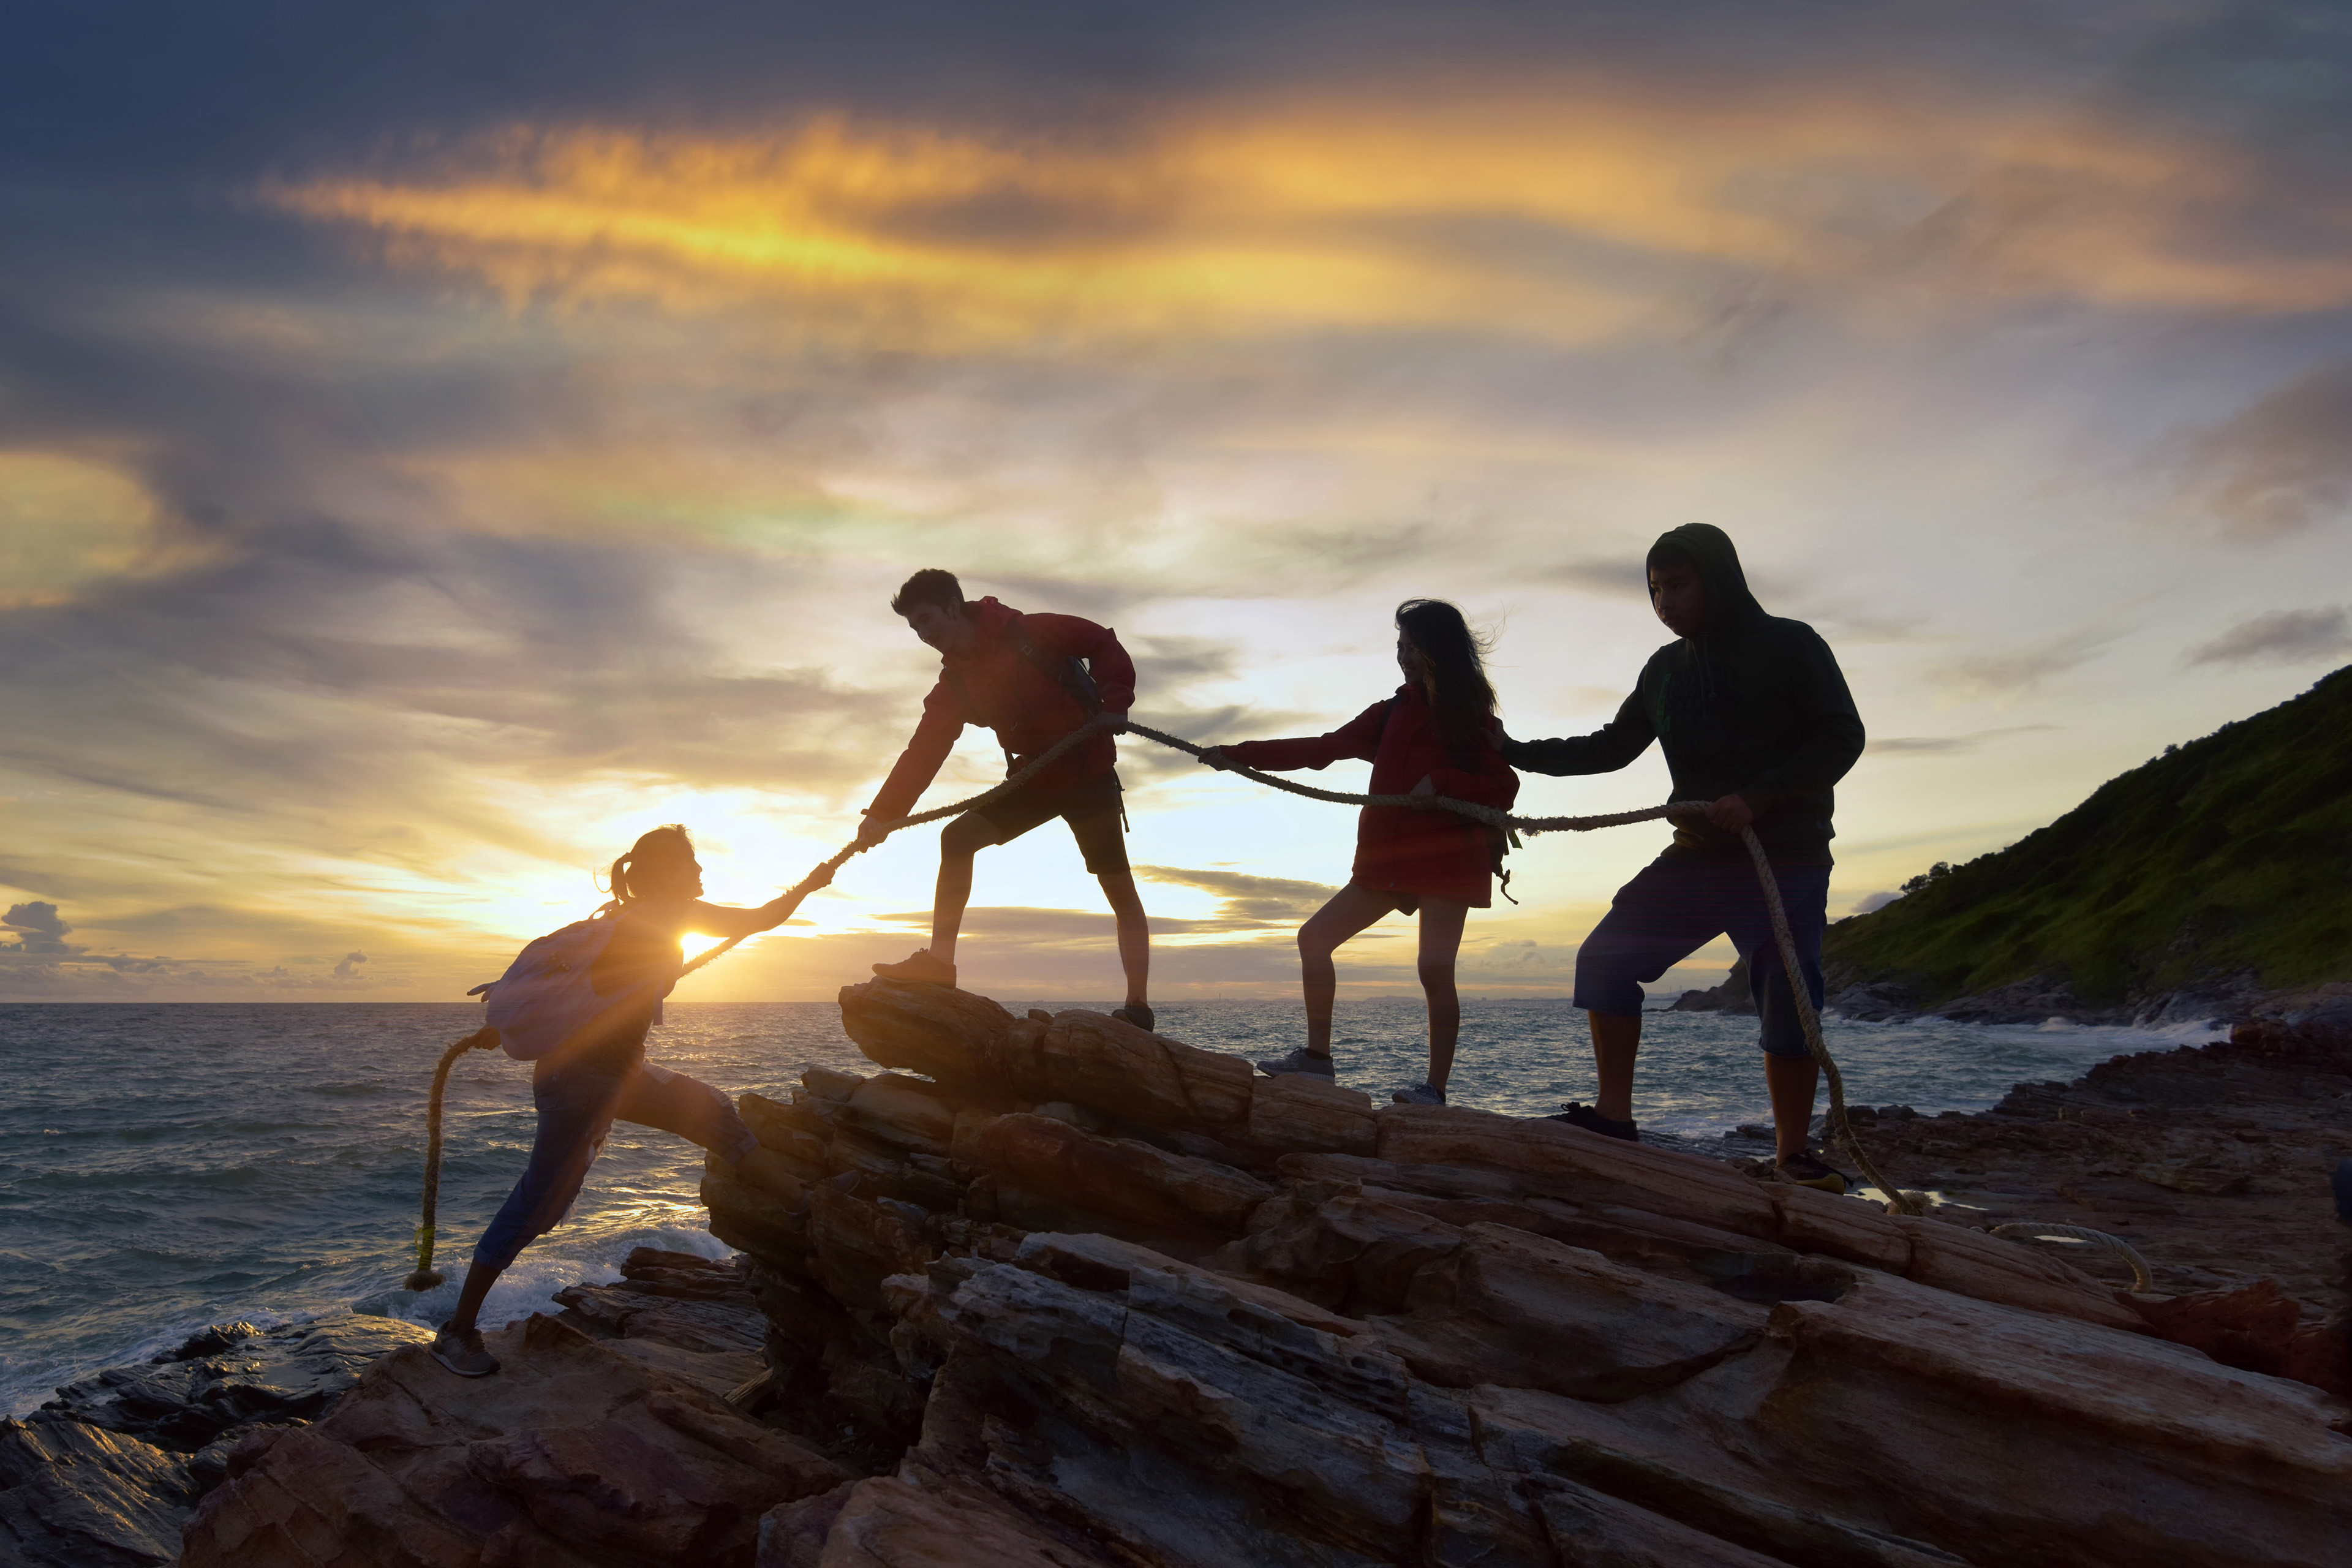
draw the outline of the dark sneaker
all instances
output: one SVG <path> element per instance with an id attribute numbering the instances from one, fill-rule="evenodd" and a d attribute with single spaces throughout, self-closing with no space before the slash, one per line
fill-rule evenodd
<path id="1" fill-rule="evenodd" d="M 1113 1010 L 1109 1016 L 1114 1018 L 1132 1025 L 1148 1032 L 1152 1032 L 1155 1027 L 1156 1016 L 1152 1008 L 1144 1004 L 1128 1004 Z"/>
<path id="2" fill-rule="evenodd" d="M 908 959 L 894 963 L 876 963 L 871 966 L 873 973 L 880 977 L 897 981 L 934 984 L 952 988 L 956 985 L 957 970 L 954 964 L 940 960 L 927 948 L 917 950 Z"/>
<path id="3" fill-rule="evenodd" d="M 1283 1058 L 1260 1061 L 1256 1065 L 1261 1071 L 1271 1077 L 1297 1074 L 1320 1077 L 1327 1079 L 1335 1079 L 1335 1070 L 1332 1058 L 1328 1055 L 1312 1055 L 1302 1047 L 1294 1050 Z"/>
<path id="4" fill-rule="evenodd" d="M 1603 1116 L 1595 1110 L 1577 1102 L 1564 1104 L 1562 1112 L 1546 1118 L 1611 1138 L 1630 1142 L 1640 1142 L 1637 1123 L 1631 1120 L 1619 1121 Z"/>
<path id="5" fill-rule="evenodd" d="M 500 1363 L 487 1351 L 478 1328 L 457 1332 L 445 1328 L 436 1334 L 428 1352 L 446 1369 L 457 1375 L 472 1378 L 490 1375 L 499 1370 Z"/>
<path id="6" fill-rule="evenodd" d="M 1791 1184 L 1843 1195 L 1854 1184 L 1852 1179 L 1810 1152 L 1778 1159 L 1775 1167 L 1782 1178 Z"/>
<path id="7" fill-rule="evenodd" d="M 1399 1104 L 1444 1106 L 1446 1102 L 1445 1091 L 1424 1081 L 1393 1092 L 1392 1101 Z"/>

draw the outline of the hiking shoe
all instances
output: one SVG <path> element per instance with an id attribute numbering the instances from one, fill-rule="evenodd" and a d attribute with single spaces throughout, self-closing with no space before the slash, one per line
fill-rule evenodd
<path id="1" fill-rule="evenodd" d="M 1257 1062 L 1258 1069 L 1270 1077 L 1297 1074 L 1319 1077 L 1328 1079 L 1335 1079 L 1335 1069 L 1331 1056 L 1312 1054 L 1301 1047 L 1294 1050 L 1283 1058 Z"/>
<path id="2" fill-rule="evenodd" d="M 445 1327 L 436 1336 L 429 1348 L 431 1356 L 451 1373 L 463 1377 L 474 1378 L 490 1375 L 499 1370 L 500 1363 L 487 1351 L 478 1328 L 456 1332 Z"/>
<path id="3" fill-rule="evenodd" d="M 1156 1017 L 1153 1009 L 1144 1004 L 1128 1004 L 1113 1010 L 1109 1016 L 1115 1019 L 1130 1024 L 1148 1032 L 1154 1032 Z"/>
<path id="4" fill-rule="evenodd" d="M 916 951 L 908 959 L 894 963 L 876 963 L 871 965 L 872 973 L 882 978 L 904 982 L 936 984 L 952 989 L 956 985 L 957 970 L 955 964 L 937 959 L 927 947 Z"/>
<path id="5" fill-rule="evenodd" d="M 1620 1121 L 1604 1117 L 1595 1110 L 1577 1102 L 1567 1102 L 1563 1107 L 1562 1111 L 1546 1118 L 1613 1139 L 1636 1143 L 1640 1142 L 1636 1121 L 1630 1120 Z"/>
<path id="6" fill-rule="evenodd" d="M 1424 1081 L 1393 1092 L 1392 1101 L 1399 1104 L 1444 1106 L 1447 1102 L 1444 1089 Z"/>
<path id="7" fill-rule="evenodd" d="M 1809 1152 L 1776 1160 L 1775 1168 L 1783 1179 L 1796 1185 L 1812 1188 L 1843 1196 L 1855 1184 L 1850 1178 Z"/>

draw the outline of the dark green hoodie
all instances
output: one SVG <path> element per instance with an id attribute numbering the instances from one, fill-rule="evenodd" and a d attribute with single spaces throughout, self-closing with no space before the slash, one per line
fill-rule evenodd
<path id="1" fill-rule="evenodd" d="M 1802 622 L 1767 616 L 1749 590 L 1730 538 L 1710 524 L 1688 524 L 1664 533 L 1657 543 L 1680 550 L 1695 563 L 1707 593 L 1707 622 L 1697 639 L 1678 639 L 1653 654 L 1615 718 L 1600 731 L 1580 737 L 1504 743 L 1503 757 L 1517 769 L 1555 775 L 1598 773 L 1625 767 L 1658 739 L 1671 770 L 1673 799 L 1710 801 L 1735 793 L 1745 797 L 1756 815 L 1755 831 L 1775 861 L 1828 864 L 1834 786 L 1864 748 L 1864 729 L 1834 658 L 1823 638 Z M 1745 853 L 1740 838 L 1701 822 L 1677 826 L 1672 856 Z"/>

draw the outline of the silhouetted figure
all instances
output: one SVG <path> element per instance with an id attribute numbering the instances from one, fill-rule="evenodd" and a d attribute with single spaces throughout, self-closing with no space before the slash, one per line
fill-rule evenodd
<path id="1" fill-rule="evenodd" d="M 685 827 L 671 825 L 647 832 L 611 867 L 611 890 L 618 909 L 587 977 L 593 996 L 614 1001 L 534 1064 L 532 1091 L 540 1122 L 527 1169 L 478 1244 L 454 1313 L 432 1342 L 432 1354 L 461 1376 L 487 1376 L 499 1365 L 483 1346 L 477 1316 L 493 1283 L 530 1242 L 554 1227 L 570 1209 L 614 1120 L 673 1131 L 731 1163 L 738 1177 L 794 1205 L 803 1190 L 774 1153 L 760 1145 L 725 1094 L 698 1080 L 646 1063 L 644 1044 L 682 966 L 681 939 L 688 931 L 730 939 L 769 931 L 789 918 L 803 895 L 788 894 L 751 910 L 702 902 L 702 871 Z"/>
<path id="2" fill-rule="evenodd" d="M 1616 771 L 1660 741 L 1672 774 L 1672 799 L 1710 801 L 1703 816 L 1678 821 L 1674 844 L 1626 885 L 1578 952 L 1575 1005 L 1588 1010 L 1598 1073 L 1597 1107 L 1570 1106 L 1559 1120 L 1612 1137 L 1637 1141 L 1631 1093 L 1642 1027 L 1643 985 L 1718 935 L 1727 933 L 1747 966 L 1756 997 L 1781 1173 L 1797 1184 L 1843 1192 L 1847 1180 L 1810 1152 L 1809 1136 L 1817 1076 L 1742 829 L 1752 825 L 1769 858 L 1813 1003 L 1822 1000 L 1820 957 L 1832 861 L 1833 788 L 1863 752 L 1864 729 L 1832 651 L 1808 625 L 1767 615 L 1749 592 L 1732 542 L 1719 528 L 1691 523 L 1662 534 L 1646 559 L 1653 609 L 1678 640 L 1654 653 L 1613 721 L 1593 735 L 1503 744 L 1502 754 L 1518 769 L 1562 776 Z"/>
<path id="3" fill-rule="evenodd" d="M 1428 1006 L 1429 1067 L 1425 1081 L 1396 1091 L 1398 1102 L 1444 1104 L 1460 1024 L 1454 963 L 1469 909 L 1489 907 L 1501 834 L 1470 818 L 1444 810 L 1369 805 L 1362 808 L 1351 878 L 1298 932 L 1307 1037 L 1305 1047 L 1258 1066 L 1268 1074 L 1335 1075 L 1328 1044 L 1337 986 L 1333 955 L 1339 947 L 1390 912 L 1419 915 L 1418 972 Z M 1507 809 L 1519 784 L 1500 755 L 1495 694 L 1484 670 L 1481 646 L 1455 605 L 1421 598 L 1398 607 L 1396 658 L 1405 683 L 1339 730 L 1318 737 L 1239 742 L 1215 748 L 1202 759 L 1213 767 L 1232 762 L 1264 771 L 1318 768 L 1349 757 L 1372 763 L 1370 794 L 1446 796 Z"/>
<path id="4" fill-rule="evenodd" d="M 969 603 L 951 573 L 929 568 L 909 577 L 890 604 L 919 639 L 940 653 L 940 674 L 909 743 L 866 814 L 859 844 L 877 843 L 892 823 L 908 815 L 968 724 L 992 729 L 1006 752 L 1008 777 L 1102 711 L 1124 715 L 1135 700 L 1135 668 L 1112 630 L 1077 616 L 1016 612 L 991 596 Z M 1107 731 L 1080 743 L 1013 794 L 954 820 L 941 832 L 930 944 L 902 962 L 872 966 L 882 977 L 954 986 L 956 941 L 971 893 L 973 859 L 981 847 L 1010 842 L 1051 819 L 1064 820 L 1113 909 L 1126 986 L 1125 1005 L 1113 1014 L 1149 1030 L 1156 1021 L 1148 1002 L 1150 931 L 1126 853 L 1124 816 L 1113 740 Z"/>

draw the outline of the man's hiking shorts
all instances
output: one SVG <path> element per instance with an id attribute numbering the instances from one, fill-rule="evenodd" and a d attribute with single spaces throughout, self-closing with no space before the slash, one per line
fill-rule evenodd
<path id="1" fill-rule="evenodd" d="M 942 846 L 964 851 L 1011 842 L 1056 816 L 1066 821 L 1089 872 L 1099 877 L 1127 872 L 1130 868 L 1126 848 L 1121 788 L 1116 773 L 1107 773 L 1075 788 L 1046 790 L 1029 785 L 954 822 L 942 833 Z"/>
<path id="2" fill-rule="evenodd" d="M 526 1170 L 475 1249 L 474 1261 L 503 1270 L 534 1239 L 553 1228 L 569 1211 L 615 1119 L 675 1133 L 730 1162 L 740 1160 L 758 1144 L 725 1095 L 697 1079 L 639 1062 L 618 1073 L 603 1065 L 577 1064 L 534 1075 L 533 1098 L 540 1116 L 535 1141 Z"/>
<path id="3" fill-rule="evenodd" d="M 1758 876 L 1749 858 L 1666 856 L 1654 861 L 1618 891 L 1610 911 L 1581 945 L 1577 960 L 1574 1005 L 1591 1012 L 1636 1016 L 1643 1010 L 1643 986 L 1718 935 L 1727 935 L 1748 968 L 1760 1018 L 1760 1045 L 1768 1054 L 1796 1057 L 1810 1056 Z M 1780 865 L 1773 869 L 1811 999 L 1818 1009 L 1824 995 L 1820 963 L 1830 865 Z"/>

